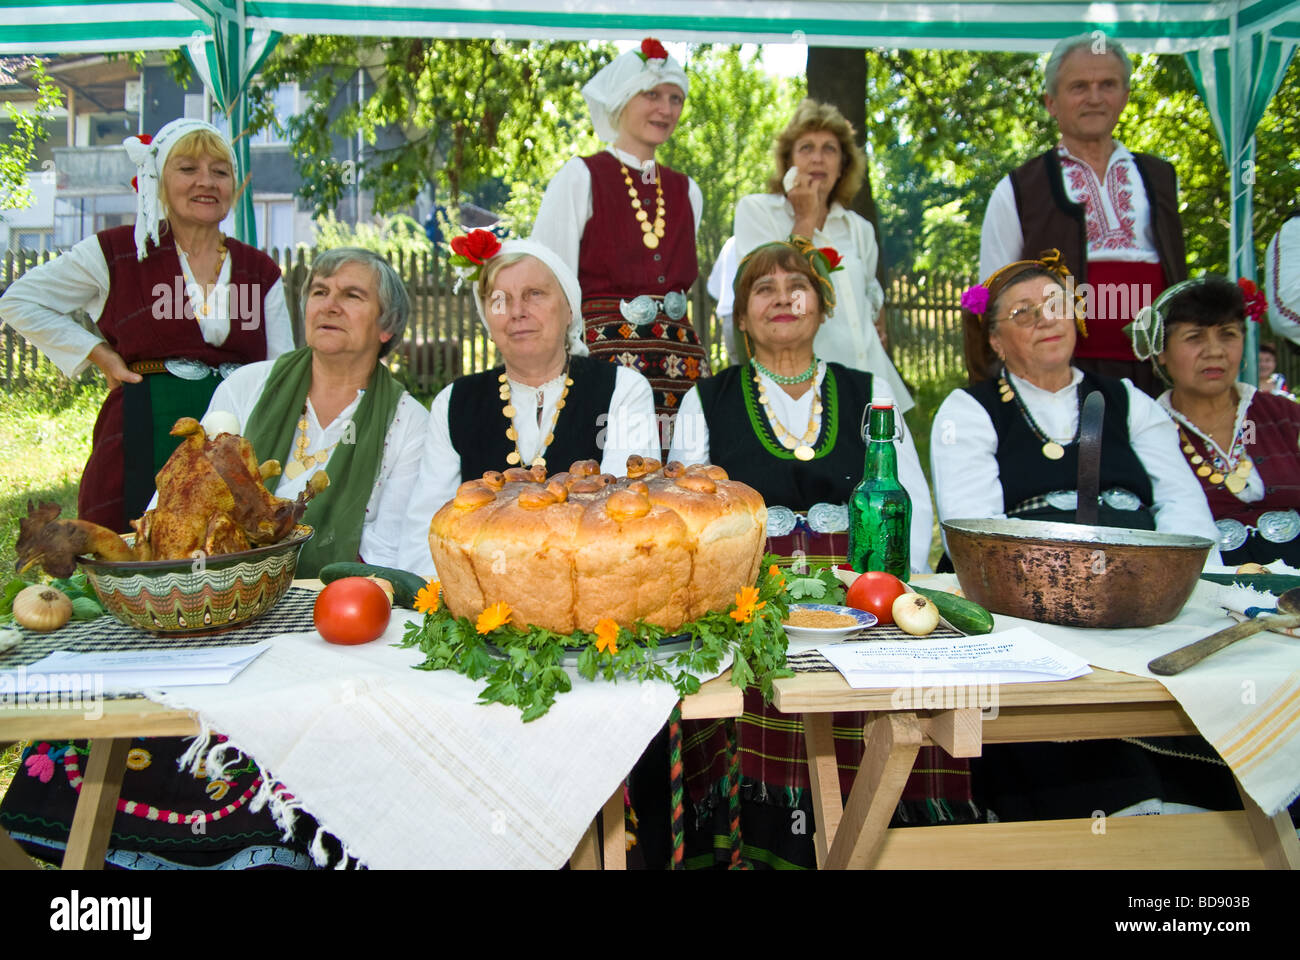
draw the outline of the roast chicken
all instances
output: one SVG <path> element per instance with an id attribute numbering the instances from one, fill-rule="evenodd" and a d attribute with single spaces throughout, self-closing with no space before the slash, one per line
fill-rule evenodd
<path id="1" fill-rule="evenodd" d="M 60 507 L 54 503 L 28 504 L 29 516 L 20 521 L 20 533 L 16 548 L 20 572 L 38 564 L 53 577 L 71 576 L 78 556 L 88 555 L 103 560 L 174 560 L 231 553 L 278 542 L 288 536 L 314 496 L 329 484 L 324 471 L 318 471 L 295 501 L 273 496 L 266 488 L 263 480 L 280 473 L 280 463 L 271 460 L 259 465 L 248 439 L 224 432 L 209 440 L 197 419 L 185 418 L 177 421 L 170 433 L 185 438 L 156 477 L 158 505 L 131 523 L 137 534 L 133 547 L 111 530 L 85 521 L 59 519 Z"/>

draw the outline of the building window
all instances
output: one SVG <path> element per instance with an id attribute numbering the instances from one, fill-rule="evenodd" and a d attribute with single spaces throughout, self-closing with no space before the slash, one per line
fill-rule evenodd
<path id="1" fill-rule="evenodd" d="M 273 95 L 275 105 L 276 125 L 269 126 L 258 134 L 258 138 L 254 142 L 270 144 L 288 145 L 289 141 L 287 137 L 287 122 L 299 112 L 298 107 L 299 85 L 295 82 L 280 85 Z"/>
<path id="2" fill-rule="evenodd" d="M 132 194 L 77 196 L 55 196 L 53 237 L 55 246 L 60 249 L 67 249 L 83 239 L 111 227 L 135 223 L 136 197 Z"/>
<path id="3" fill-rule="evenodd" d="M 249 143 L 255 145 L 286 145 L 290 142 L 282 131 L 290 118 L 298 114 L 299 86 L 295 81 L 278 86 L 272 94 L 276 123 L 269 125 L 250 138 Z M 228 119 L 222 110 L 213 109 L 211 122 L 224 134 L 229 136 Z M 189 108 L 187 96 L 187 117 Z"/>
<path id="4" fill-rule="evenodd" d="M 254 221 L 257 234 L 257 246 L 264 250 L 292 248 L 295 244 L 294 223 L 295 203 L 291 197 L 259 198 L 255 196 L 253 204 Z M 220 226 L 221 230 L 232 237 L 235 232 L 235 216 L 233 211 L 223 220 Z"/>
<path id="5" fill-rule="evenodd" d="M 11 230 L 9 240 L 11 252 L 32 252 L 36 253 L 54 250 L 54 235 L 53 230 Z"/>

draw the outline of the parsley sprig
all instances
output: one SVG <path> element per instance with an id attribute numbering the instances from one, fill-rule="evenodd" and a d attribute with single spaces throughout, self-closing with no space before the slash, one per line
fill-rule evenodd
<path id="1" fill-rule="evenodd" d="M 443 606 L 420 621 L 408 623 L 400 646 L 421 648 L 426 657 L 419 670 L 451 669 L 474 680 L 487 679 L 479 702 L 504 704 L 520 708 L 524 723 L 534 720 L 548 712 L 558 694 L 570 691 L 573 681 L 561 663 L 567 647 L 580 648 L 576 671 L 586 679 L 670 682 L 681 697 L 700 689 L 699 675 L 716 672 L 729 652 L 733 654 L 730 683 L 743 689 L 757 685 L 766 701 L 773 697 L 773 680 L 794 675 L 785 665 L 786 638 L 782 623 L 788 613 L 787 575 L 776 566 L 777 557 L 766 556 L 760 568 L 756 596 L 723 612 L 712 612 L 673 631 L 641 622 L 619 630 L 613 644 L 598 648 L 597 634 L 578 631 L 565 635 L 538 627 L 517 628 L 509 623 L 480 636 L 472 619 L 454 616 Z M 653 658 L 661 643 L 686 636 L 690 645 L 660 661 Z"/>

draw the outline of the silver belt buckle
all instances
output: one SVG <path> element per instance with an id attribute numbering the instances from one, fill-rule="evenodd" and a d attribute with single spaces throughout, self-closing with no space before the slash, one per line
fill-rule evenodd
<path id="1" fill-rule="evenodd" d="M 674 321 L 679 320 L 686 315 L 688 299 L 685 293 L 681 291 L 670 291 L 663 296 L 663 309 L 667 316 Z"/>
<path id="2" fill-rule="evenodd" d="M 782 506 L 773 506 L 768 508 L 767 521 L 767 536 L 772 537 L 785 536 L 792 532 L 796 526 L 797 520 L 795 513 L 789 508 Z"/>
<path id="3" fill-rule="evenodd" d="M 620 300 L 619 309 L 621 314 L 629 323 L 638 324 L 650 323 L 658 313 L 658 304 L 651 295 L 640 295 L 630 301 Z"/>
<path id="4" fill-rule="evenodd" d="M 1221 551 L 1228 552 L 1238 549 L 1247 541 L 1249 534 L 1248 528 L 1244 524 L 1234 519 L 1227 518 L 1216 521 L 1216 527 L 1219 533 L 1219 547 Z"/>
<path id="5" fill-rule="evenodd" d="M 1122 488 L 1111 488 L 1103 493 L 1101 497 L 1104 503 L 1116 510 L 1131 511 L 1138 510 L 1142 504 L 1140 498 L 1132 492 Z"/>
<path id="6" fill-rule="evenodd" d="M 1300 516 L 1295 509 L 1281 511 L 1272 511 L 1262 514 L 1256 523 L 1256 528 L 1262 537 L 1272 543 L 1285 543 L 1294 540 L 1300 533 Z"/>
<path id="7" fill-rule="evenodd" d="M 167 371 L 178 378 L 190 381 L 199 381 L 213 374 L 214 369 L 200 361 L 177 358 L 171 358 L 164 361 L 164 366 Z"/>
<path id="8" fill-rule="evenodd" d="M 1077 504 L 1078 500 L 1076 491 L 1053 491 L 1044 495 L 1044 500 L 1054 509 L 1066 511 L 1073 511 L 1077 509 Z"/>
<path id="9" fill-rule="evenodd" d="M 807 518 L 810 528 L 817 533 L 827 534 L 848 531 L 849 517 L 847 505 L 843 504 L 839 505 L 821 502 L 816 504 L 809 510 Z"/>

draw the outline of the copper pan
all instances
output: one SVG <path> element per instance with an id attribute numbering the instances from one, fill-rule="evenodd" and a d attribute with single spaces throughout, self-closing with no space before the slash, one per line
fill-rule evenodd
<path id="1" fill-rule="evenodd" d="M 1017 519 L 960 519 L 942 522 L 949 553 L 965 596 L 992 611 L 1034 621 L 1070 626 L 1110 628 L 1143 627 L 1166 622 L 1176 616 L 1190 596 L 1213 543 L 1206 538 L 1129 529 Z"/>

